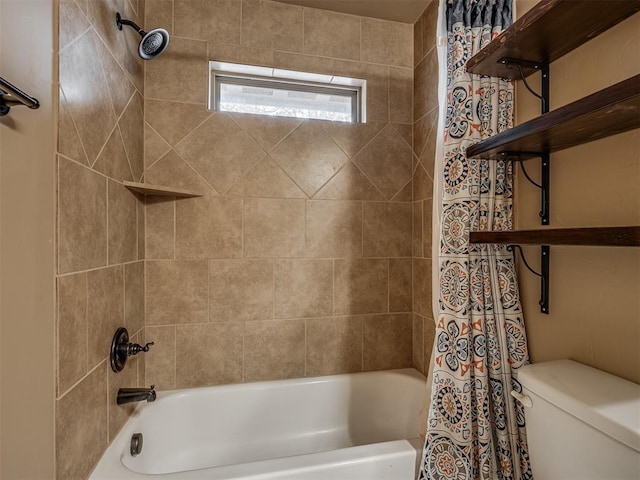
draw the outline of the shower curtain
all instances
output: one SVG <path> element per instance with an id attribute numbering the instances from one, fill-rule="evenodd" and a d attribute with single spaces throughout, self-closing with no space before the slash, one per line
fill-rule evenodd
<path id="1" fill-rule="evenodd" d="M 465 153 L 468 146 L 513 126 L 514 108 L 513 84 L 505 80 L 468 74 L 465 69 L 466 61 L 512 23 L 512 0 L 446 0 L 447 56 L 447 93 L 443 156 L 439 164 L 443 166 L 436 174 L 436 182 L 441 182 L 442 217 L 439 242 L 439 287 L 431 402 L 419 479 L 441 480 L 521 480 L 532 478 L 527 452 L 523 409 L 510 394 L 511 390 L 522 391 L 516 379 L 516 370 L 528 362 L 528 352 L 513 256 L 503 245 L 469 245 L 469 231 L 474 230 L 508 230 L 512 228 L 512 166 L 511 162 L 467 159 Z"/>

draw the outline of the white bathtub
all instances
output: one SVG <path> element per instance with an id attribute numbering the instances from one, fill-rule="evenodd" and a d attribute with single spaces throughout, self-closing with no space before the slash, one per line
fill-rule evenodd
<path id="1" fill-rule="evenodd" d="M 248 480 L 305 479 L 414 480 L 422 445 L 417 436 L 418 413 L 425 395 L 425 378 L 414 369 L 397 370 L 191 389 L 187 390 L 160 392 L 155 402 L 141 405 L 108 448 L 89 480 L 149 480 L 151 474 L 163 480 L 204 480 L 243 479 Z M 143 451 L 133 458 L 130 453 L 131 435 L 137 432 L 143 433 Z"/>

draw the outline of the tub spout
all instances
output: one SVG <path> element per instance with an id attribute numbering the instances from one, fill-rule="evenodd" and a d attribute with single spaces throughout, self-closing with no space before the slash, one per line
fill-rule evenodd
<path id="1" fill-rule="evenodd" d="M 154 384 L 149 388 L 120 388 L 117 393 L 116 403 L 119 405 L 124 404 L 142 401 L 146 400 L 147 402 L 151 402 L 156 400 L 156 393 L 154 389 Z"/>

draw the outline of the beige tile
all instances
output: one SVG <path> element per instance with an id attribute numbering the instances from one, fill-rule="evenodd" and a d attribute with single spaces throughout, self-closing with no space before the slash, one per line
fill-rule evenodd
<path id="1" fill-rule="evenodd" d="M 439 2 L 432 0 L 422 14 L 422 49 L 423 55 L 425 55 L 434 49 L 437 43 L 437 34 L 436 36 L 438 13 L 438 4 Z"/>
<path id="2" fill-rule="evenodd" d="M 389 258 L 389 312 L 412 312 L 412 258 Z"/>
<path id="3" fill-rule="evenodd" d="M 412 316 L 409 312 L 405 314 L 375 315 L 368 316 L 363 319 L 363 332 L 364 344 L 363 359 L 364 363 L 363 367 L 365 371 L 404 368 L 411 367 L 413 355 L 412 348 L 413 339 L 412 328 Z"/>
<path id="4" fill-rule="evenodd" d="M 246 133 L 239 126 L 229 114 L 219 113 L 211 117 L 180 142 L 175 148 L 177 153 L 188 162 L 220 193 L 224 193 L 240 180 L 250 169 L 266 156 L 266 152 Z"/>
<path id="5" fill-rule="evenodd" d="M 208 322 L 208 264 L 206 260 L 193 261 L 181 260 L 176 261 L 166 260 L 146 261 L 145 275 L 146 279 L 146 325 L 152 325 L 194 323 Z"/>
<path id="6" fill-rule="evenodd" d="M 377 137 L 371 142 L 354 158 L 354 162 L 384 195 L 386 199 L 390 199 L 402 189 L 411 178 L 412 156 L 411 149 L 393 126 L 387 125 Z"/>
<path id="7" fill-rule="evenodd" d="M 362 259 L 354 260 L 336 259 L 334 267 L 334 315 L 377 313 L 388 312 L 388 259 Z"/>
<path id="8" fill-rule="evenodd" d="M 275 318 L 316 317 L 331 315 L 332 307 L 333 281 L 333 260 L 302 260 L 281 260 L 275 262 L 274 271 L 275 295 Z"/>
<path id="9" fill-rule="evenodd" d="M 144 18 L 139 18 L 128 3 L 121 0 L 89 0 L 88 5 L 88 11 L 89 17 L 95 29 L 107 47 L 127 73 L 140 92 L 144 90 L 144 68 L 143 61 L 137 54 L 140 37 L 134 30 L 125 28 L 121 31 L 114 27 L 114 20 L 116 14 L 119 10 L 123 17 L 131 20 L 139 24 L 143 23 Z"/>
<path id="10" fill-rule="evenodd" d="M 363 206 L 363 253 L 365 257 L 410 257 L 412 253 L 412 204 L 395 202 L 365 202 Z"/>
<path id="11" fill-rule="evenodd" d="M 145 0 L 145 22 L 146 30 L 148 31 L 154 28 L 160 27 L 166 29 L 171 34 L 173 34 L 173 8 L 174 0 Z"/>
<path id="12" fill-rule="evenodd" d="M 321 122 L 322 127 L 345 153 L 350 158 L 354 156 L 381 131 L 385 124 L 380 122 L 354 123 L 330 122 Z"/>
<path id="13" fill-rule="evenodd" d="M 362 231 L 363 227 L 362 220 L 362 203 L 347 201 L 321 201 L 307 201 L 306 208 L 306 252 L 307 256 L 328 258 L 335 257 L 362 257 Z"/>
<path id="14" fill-rule="evenodd" d="M 232 114 L 231 116 L 242 129 L 253 138 L 264 151 L 269 152 L 303 122 L 299 119 L 248 114 Z"/>
<path id="15" fill-rule="evenodd" d="M 75 125 L 68 108 L 64 94 L 60 89 L 59 94 L 59 108 L 58 131 L 58 152 L 63 155 L 79 162 L 83 164 L 87 164 L 87 158 Z"/>
<path id="16" fill-rule="evenodd" d="M 390 107 L 389 112 L 390 120 L 396 122 L 413 123 L 413 69 L 409 68 L 399 68 L 389 67 L 389 101 Z"/>
<path id="17" fill-rule="evenodd" d="M 91 25 L 85 15 L 75 2 L 74 0 L 61 0 L 59 3 L 59 49 L 62 51 L 72 42 L 80 36 Z"/>
<path id="18" fill-rule="evenodd" d="M 425 347 L 424 325 L 425 321 L 423 317 L 413 314 L 413 359 L 412 366 L 425 375 L 425 361 L 426 361 L 424 353 Z"/>
<path id="19" fill-rule="evenodd" d="M 208 70 L 207 53 L 207 46 L 205 42 L 180 38 L 173 36 L 169 46 L 165 52 L 151 62 L 146 62 L 146 81 L 145 98 L 167 100 L 172 101 L 178 99 L 185 102 L 205 104 L 207 97 Z M 213 0 L 205 2 L 212 5 L 217 2 Z M 154 123 L 149 120 L 150 124 L 155 127 Z"/>
<path id="20" fill-rule="evenodd" d="M 175 203 L 173 197 L 157 197 L 151 196 L 146 198 L 146 225 L 145 230 L 146 240 L 146 259 L 173 259 L 175 255 Z"/>
<path id="21" fill-rule="evenodd" d="M 261 66 L 273 66 L 274 60 L 274 51 L 270 49 L 260 48 L 251 48 L 243 46 L 218 43 L 208 43 L 208 56 L 209 60 Z"/>
<path id="22" fill-rule="evenodd" d="M 431 259 L 413 259 L 413 311 L 418 314 L 424 317 L 433 317 L 432 307 Z"/>
<path id="23" fill-rule="evenodd" d="M 144 158 L 145 168 L 151 165 L 170 151 L 171 147 L 152 127 L 145 123 L 144 134 Z"/>
<path id="24" fill-rule="evenodd" d="M 211 321 L 236 321 L 266 319 L 273 318 L 274 292 L 274 285 L 273 262 L 268 260 L 211 260 L 209 264 L 209 313 Z"/>
<path id="25" fill-rule="evenodd" d="M 414 52 L 413 50 L 414 58 L 414 66 L 417 65 L 423 56 L 422 43 L 422 25 L 424 14 L 413 24 L 413 38 Z"/>
<path id="26" fill-rule="evenodd" d="M 308 319 L 306 326 L 306 336 L 307 348 L 306 359 L 307 367 L 306 376 L 330 375 L 357 372 L 362 371 L 362 346 L 363 342 L 362 331 L 362 317 L 341 317 L 337 318 L 328 318 Z"/>
<path id="27" fill-rule="evenodd" d="M 58 395 L 62 394 L 76 382 L 82 378 L 87 371 L 87 287 L 85 273 L 57 278 L 57 299 L 58 305 L 57 328 L 57 364 L 58 380 L 57 387 Z"/>
<path id="28" fill-rule="evenodd" d="M 349 161 L 331 180 L 314 195 L 314 199 L 349 200 L 383 200 L 382 194 L 367 178 L 358 167 Z"/>
<path id="29" fill-rule="evenodd" d="M 136 409 L 138 403 L 119 405 L 116 403 L 117 393 L 120 388 L 134 388 L 138 386 L 137 371 L 137 364 L 139 356 L 134 357 L 129 357 L 123 370 L 117 373 L 113 372 L 111 368 L 108 368 L 107 378 L 108 388 L 108 427 L 109 441 L 112 441 L 123 426 Z"/>
<path id="30" fill-rule="evenodd" d="M 271 1 L 255 0 L 242 0 L 242 45 L 284 51 L 303 52 L 303 8 Z"/>
<path id="31" fill-rule="evenodd" d="M 234 44 L 240 44 L 241 26 L 241 1 L 235 0 L 180 0 L 174 2 L 174 27 L 176 36 L 192 38 L 214 42 Z"/>
<path id="32" fill-rule="evenodd" d="M 206 97 L 202 97 L 199 104 L 183 103 L 179 103 L 175 101 L 153 100 L 145 97 L 145 119 L 154 130 L 171 145 L 175 145 L 198 126 L 206 120 L 211 114 L 206 107 Z M 182 96 L 172 97 L 171 100 L 182 99 Z M 146 94 L 150 96 L 150 92 L 148 88 Z M 153 83 L 149 79 L 148 84 Z"/>
<path id="33" fill-rule="evenodd" d="M 411 180 L 393 197 L 392 197 L 391 201 L 396 202 L 411 202 L 412 200 L 413 193 L 412 184 Z"/>
<path id="34" fill-rule="evenodd" d="M 123 140 L 119 128 L 115 128 L 112 132 L 103 149 L 96 160 L 93 169 L 102 173 L 118 181 L 134 181 L 133 175 L 125 149 Z"/>
<path id="35" fill-rule="evenodd" d="M 124 326 L 124 275 L 122 265 L 87 272 L 87 287 L 88 345 L 88 369 L 92 369 L 103 360 L 109 356 L 110 347 L 113 336 L 118 328 Z"/>
<path id="36" fill-rule="evenodd" d="M 146 374 L 144 385 L 155 385 L 156 390 L 168 390 L 176 388 L 175 377 L 176 331 L 176 327 L 172 325 L 170 326 L 145 326 L 145 342 L 155 342 L 150 351 L 145 354 Z"/>
<path id="37" fill-rule="evenodd" d="M 238 198 L 222 198 L 210 196 L 199 198 L 178 200 L 176 204 L 176 258 L 236 258 L 242 256 L 242 200 Z"/>
<path id="38" fill-rule="evenodd" d="M 305 202 L 301 200 L 289 199 L 285 200 L 269 199 L 244 199 L 244 257 L 252 257 L 267 258 L 298 257 L 304 253 L 305 235 Z"/>
<path id="39" fill-rule="evenodd" d="M 308 54 L 326 57 L 340 58 L 356 60 L 360 60 L 360 17 L 323 10 L 304 8 L 304 52 Z"/>
<path id="40" fill-rule="evenodd" d="M 361 60 L 366 62 L 377 63 L 407 67 L 413 67 L 413 25 L 402 23 L 363 17 L 362 20 L 362 41 Z"/>
<path id="41" fill-rule="evenodd" d="M 414 106 L 413 111 L 414 115 L 414 119 L 418 119 L 438 105 L 437 93 L 438 87 L 438 65 L 436 49 L 432 49 L 416 67 L 414 71 Z"/>
<path id="42" fill-rule="evenodd" d="M 423 154 L 427 146 L 435 153 L 435 142 L 437 134 L 438 109 L 437 108 L 430 111 L 417 120 L 414 124 L 414 153 L 419 159 Z M 431 143 L 434 146 L 432 150 Z"/>
<path id="43" fill-rule="evenodd" d="M 137 205 L 137 219 L 138 241 L 138 260 L 143 260 L 146 258 L 145 245 L 145 197 L 141 195 L 137 195 L 138 200 Z"/>
<path id="44" fill-rule="evenodd" d="M 176 330 L 176 388 L 184 388 L 221 384 L 238 383 L 242 381 L 243 349 L 243 325 L 238 322 L 215 322 L 210 324 L 190 325 L 177 325 Z"/>
<path id="45" fill-rule="evenodd" d="M 144 262 L 136 262 L 124 266 L 125 272 L 125 310 L 124 323 L 131 335 L 133 335 L 144 327 L 145 323 L 145 307 Z"/>
<path id="46" fill-rule="evenodd" d="M 307 195 L 311 196 L 323 186 L 348 160 L 346 156 L 323 130 L 319 122 L 305 122 L 299 127 L 270 153 L 270 157 L 277 162 L 304 191 Z"/>
<path id="47" fill-rule="evenodd" d="M 105 361 L 82 380 L 79 384 L 63 397 L 56 401 L 55 409 L 56 469 L 56 478 L 68 480 L 86 480 L 107 447 L 108 430 L 107 415 L 107 362 Z M 82 451 L 82 455 L 77 454 Z"/>
<path id="48" fill-rule="evenodd" d="M 430 316 L 424 319 L 424 354 L 425 376 L 428 372 L 429 364 L 431 357 L 434 344 L 435 336 L 435 329 L 436 325 L 432 317 Z"/>
<path id="49" fill-rule="evenodd" d="M 404 139 L 408 146 L 413 147 L 413 122 L 411 121 L 408 123 L 396 122 L 392 122 L 393 126 L 396 130 L 402 137 Z"/>
<path id="50" fill-rule="evenodd" d="M 413 176 L 413 200 L 416 201 L 420 200 L 431 199 L 433 194 L 433 181 L 424 168 L 419 162 Z"/>
<path id="51" fill-rule="evenodd" d="M 108 181 L 108 258 L 109 264 L 121 263 L 133 261 L 137 259 L 137 200 L 132 192 L 120 184 L 112 181 Z"/>
<path id="52" fill-rule="evenodd" d="M 58 194 L 58 273 L 64 273 L 88 269 L 107 265 L 107 203 L 106 182 L 105 178 L 75 163 L 59 157 Z"/>
<path id="53" fill-rule="evenodd" d="M 413 257 L 424 257 L 423 242 L 423 204 L 422 200 L 417 202 L 413 202 L 413 230 L 412 253 Z"/>
<path id="54" fill-rule="evenodd" d="M 74 43 L 60 55 L 59 68 L 60 84 L 67 97 L 73 93 L 73 100 L 68 103 L 69 110 L 74 120 L 84 147 L 90 162 L 93 163 L 102 147 L 105 143 L 116 121 L 108 88 L 100 61 L 97 45 L 98 39 L 92 30 L 82 36 L 81 40 Z"/>
<path id="55" fill-rule="evenodd" d="M 150 184 L 169 186 L 192 191 L 203 195 L 216 193 L 212 187 L 188 164 L 178 155 L 175 151 L 171 150 L 145 171 L 145 181 Z"/>
<path id="56" fill-rule="evenodd" d="M 120 116 L 129 102 L 136 89 L 136 88 L 130 80 L 128 76 L 102 42 L 96 42 L 100 56 L 100 60 L 102 65 L 116 117 Z"/>
<path id="57" fill-rule="evenodd" d="M 423 166 L 432 179 L 434 175 L 434 168 L 436 152 L 437 136 L 436 132 L 437 128 L 435 126 L 431 134 L 428 138 L 425 147 L 421 156 L 420 157 L 420 162 Z"/>
<path id="58" fill-rule="evenodd" d="M 429 258 L 433 258 L 432 248 L 433 246 L 432 221 L 433 207 L 431 200 L 425 200 L 423 203 L 423 216 L 422 229 L 423 253 L 424 257 Z"/>
<path id="59" fill-rule="evenodd" d="M 144 132 L 143 128 L 144 124 L 143 100 L 139 94 L 136 94 L 125 110 L 119 122 L 119 126 L 133 175 L 135 181 L 140 181 L 144 172 Z"/>
<path id="60" fill-rule="evenodd" d="M 271 380 L 301 377 L 305 375 L 305 320 L 277 320 L 275 321 L 266 321 L 246 322 L 244 334 L 244 381 L 252 381 Z"/>
<path id="61" fill-rule="evenodd" d="M 307 196 L 275 162 L 268 157 L 260 162 L 235 185 L 226 195 L 232 196 L 270 198 L 307 198 Z"/>

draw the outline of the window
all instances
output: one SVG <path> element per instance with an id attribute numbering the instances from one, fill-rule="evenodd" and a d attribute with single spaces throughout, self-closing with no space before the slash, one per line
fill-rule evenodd
<path id="1" fill-rule="evenodd" d="M 349 122 L 365 122 L 364 101 L 366 90 L 366 81 L 360 79 L 236 64 L 219 62 L 210 62 L 210 108 L 219 111 Z"/>

